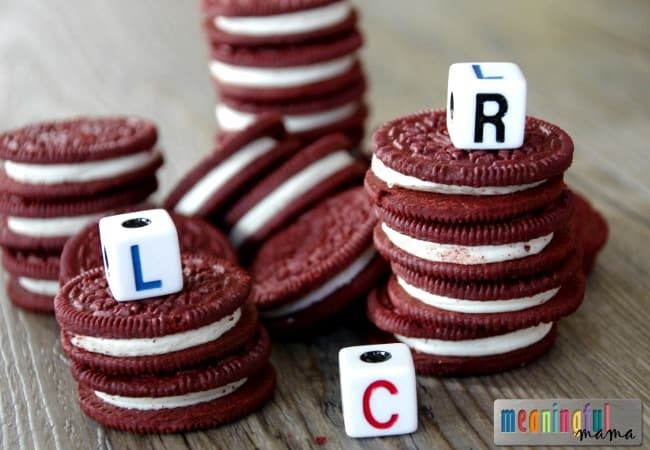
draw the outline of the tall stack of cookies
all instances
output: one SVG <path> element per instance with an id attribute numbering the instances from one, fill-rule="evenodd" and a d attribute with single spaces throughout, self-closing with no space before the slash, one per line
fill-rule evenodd
<path id="1" fill-rule="evenodd" d="M 574 229 L 574 196 L 563 183 L 563 174 L 572 161 L 573 144 L 569 136 L 558 127 L 539 119 L 526 118 L 523 145 L 515 149 L 491 150 L 461 150 L 453 145 L 448 134 L 446 112 L 434 109 L 391 120 L 380 127 L 374 135 L 374 156 L 365 181 L 366 189 L 374 203 L 379 222 L 374 231 L 374 242 L 380 253 L 389 260 L 393 272 L 387 284 L 375 290 L 369 297 L 368 312 L 370 320 L 388 337 L 406 343 L 412 350 L 417 371 L 424 374 L 451 375 L 481 374 L 511 369 L 536 359 L 551 347 L 555 339 L 558 321 L 575 310 L 581 304 L 585 286 L 581 263 L 581 251 Z"/>
<path id="2" fill-rule="evenodd" d="M 343 132 L 356 145 L 363 137 L 367 109 L 364 99 L 366 80 L 357 54 L 362 45 L 362 38 L 357 28 L 357 12 L 348 0 L 313 0 L 294 2 L 272 0 L 263 2 L 216 0 L 203 0 L 204 29 L 211 52 L 210 70 L 219 96 L 216 112 L 217 122 L 222 135 L 242 130 L 264 111 L 282 114 L 288 133 L 306 143 L 332 132 Z"/>
<path id="3" fill-rule="evenodd" d="M 61 327 L 61 338 L 64 351 L 71 361 L 72 375 L 78 383 L 78 396 L 82 411 L 103 425 L 122 430 L 143 433 L 172 433 L 216 426 L 243 417 L 263 405 L 272 395 L 275 385 L 275 373 L 269 362 L 270 340 L 265 330 L 259 325 L 257 311 L 249 299 L 250 277 L 241 269 L 229 261 L 204 254 L 183 253 L 181 257 L 183 289 L 179 292 L 137 301 L 116 301 L 108 284 L 103 266 L 87 270 L 64 285 L 55 300 L 56 317 Z M 180 235 L 180 242 L 188 241 Z"/>
<path id="4" fill-rule="evenodd" d="M 147 120 L 117 117 L 113 118 L 84 118 L 35 124 L 0 134 L 0 159 L 4 160 L 0 174 L 0 244 L 3 250 L 2 264 L 8 273 L 7 292 L 9 299 L 16 305 L 29 311 L 49 313 L 53 312 L 53 300 L 58 290 L 59 256 L 67 239 L 92 221 L 111 212 L 140 204 L 157 188 L 156 170 L 163 164 L 163 157 L 156 147 L 157 133 L 155 125 Z"/>

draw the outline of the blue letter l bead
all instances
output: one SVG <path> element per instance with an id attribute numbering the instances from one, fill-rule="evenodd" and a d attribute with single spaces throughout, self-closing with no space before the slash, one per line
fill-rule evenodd
<path id="1" fill-rule="evenodd" d="M 139 247 L 138 245 L 132 245 L 130 248 L 135 282 L 135 286 L 137 291 L 160 288 L 162 285 L 162 280 L 144 281 L 143 279 L 142 268 Z"/>
<path id="2" fill-rule="evenodd" d="M 485 76 L 482 72 L 481 66 L 478 64 L 473 64 L 472 67 L 477 78 L 480 79 L 503 79 L 503 76 Z"/>

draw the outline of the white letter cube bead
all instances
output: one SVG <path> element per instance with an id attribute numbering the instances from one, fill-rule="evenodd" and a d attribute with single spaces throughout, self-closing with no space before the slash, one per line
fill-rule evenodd
<path id="1" fill-rule="evenodd" d="M 415 370 L 410 350 L 406 345 L 400 343 L 390 344 L 359 346 L 343 348 L 339 353 L 339 365 L 343 413 L 346 435 L 356 438 L 414 433 L 417 429 L 417 403 Z"/>
<path id="2" fill-rule="evenodd" d="M 99 230 L 106 277 L 113 297 L 118 301 L 138 300 L 177 292 L 183 289 L 183 279 L 178 236 L 175 226 L 169 214 L 164 209 L 155 209 L 104 217 L 99 221 Z"/>
<path id="3" fill-rule="evenodd" d="M 473 150 L 478 149 L 508 149 L 522 146 L 524 139 L 527 89 L 524 75 L 516 64 L 500 62 L 484 62 L 480 63 L 457 63 L 451 65 L 449 71 L 447 101 L 447 126 L 449 135 L 454 146 L 461 149 Z"/>

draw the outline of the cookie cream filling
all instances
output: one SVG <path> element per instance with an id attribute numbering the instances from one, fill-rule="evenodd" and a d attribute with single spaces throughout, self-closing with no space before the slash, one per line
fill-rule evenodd
<path id="1" fill-rule="evenodd" d="M 470 314 L 475 314 L 498 313 L 522 310 L 543 304 L 553 298 L 560 291 L 559 287 L 535 294 L 531 296 L 510 299 L 488 300 L 469 300 L 437 295 L 426 291 L 410 284 L 400 277 L 397 277 L 397 281 L 404 291 L 414 298 L 425 304 L 444 310 Z"/>
<path id="2" fill-rule="evenodd" d="M 260 312 L 261 316 L 267 318 L 276 318 L 286 316 L 309 307 L 323 300 L 333 293 L 347 285 L 355 279 L 368 265 L 376 253 L 374 246 L 371 246 L 358 258 L 351 264 L 333 278 L 328 281 L 317 289 L 310 292 L 298 300 L 276 308 Z"/>
<path id="3" fill-rule="evenodd" d="M 395 334 L 397 339 L 411 348 L 421 353 L 440 356 L 476 357 L 503 354 L 530 346 L 542 340 L 551 330 L 553 323 L 541 323 L 535 326 L 510 332 L 505 334 L 476 339 L 461 340 L 457 341 L 407 337 Z"/>
<path id="4" fill-rule="evenodd" d="M 185 194 L 178 202 L 174 208 L 176 212 L 187 215 L 193 215 L 200 209 L 211 196 L 225 185 L 230 180 L 244 169 L 248 165 L 274 148 L 277 143 L 275 139 L 268 137 L 263 137 L 249 143 L 224 160 L 206 174 L 189 190 Z"/>
<path id="5" fill-rule="evenodd" d="M 383 222 L 380 226 L 388 238 L 395 246 L 410 254 L 429 261 L 467 265 L 494 263 L 518 259 L 540 253 L 551 241 L 553 237 L 553 233 L 522 242 L 516 242 L 499 245 L 484 245 L 468 246 L 452 244 L 444 244 L 421 240 L 401 233 L 391 228 Z"/>
<path id="6" fill-rule="evenodd" d="M 371 163 L 371 169 L 373 173 L 390 187 L 397 186 L 410 190 L 452 195 L 466 195 L 483 196 L 511 194 L 517 192 L 533 188 L 546 182 L 546 180 L 521 185 L 499 186 L 473 187 L 472 186 L 444 184 L 422 180 L 413 176 L 405 175 L 385 165 L 380 159 L 373 155 Z"/>
<path id="7" fill-rule="evenodd" d="M 110 213 L 108 212 L 75 216 L 35 218 L 7 216 L 7 222 L 8 228 L 13 232 L 17 234 L 35 237 L 60 237 L 71 236 L 75 234 L 92 221 L 95 221 Z"/>
<path id="8" fill-rule="evenodd" d="M 307 166 L 299 172 L 286 180 L 243 215 L 230 231 L 229 237 L 234 246 L 239 246 L 248 238 L 254 234 L 275 216 L 277 212 L 282 210 L 310 189 L 337 172 L 353 164 L 356 160 L 344 149 L 331 153 Z"/>
<path id="9" fill-rule="evenodd" d="M 347 1 L 341 1 L 324 6 L 296 12 L 263 16 L 230 17 L 224 16 L 215 16 L 214 23 L 216 28 L 232 34 L 252 36 L 262 36 L 287 35 L 311 32 L 332 26 L 344 21 L 350 14 L 352 5 Z"/>
<path id="10" fill-rule="evenodd" d="M 103 160 L 73 163 L 36 164 L 5 161 L 4 170 L 8 177 L 19 182 L 37 185 L 44 185 L 57 184 L 69 182 L 78 183 L 105 179 L 119 176 L 126 173 L 132 172 L 146 166 L 159 156 L 159 150 L 150 150 L 125 156 Z"/>
<path id="11" fill-rule="evenodd" d="M 149 356 L 164 354 L 182 350 L 210 342 L 216 340 L 234 327 L 239 321 L 241 317 L 241 309 L 239 308 L 231 314 L 217 321 L 193 330 L 162 336 L 150 338 L 108 338 L 78 335 L 73 335 L 70 340 L 72 345 L 89 352 L 118 357 L 126 357 Z"/>
<path id="12" fill-rule="evenodd" d="M 330 125 L 346 119 L 354 115 L 359 109 L 359 102 L 351 102 L 329 110 L 297 115 L 283 115 L 283 122 L 288 132 L 301 132 L 315 129 Z M 217 105 L 216 110 L 216 118 L 220 129 L 228 132 L 241 130 L 253 123 L 256 117 L 256 114 L 236 110 L 222 103 Z"/>
<path id="13" fill-rule="evenodd" d="M 214 78 L 221 83 L 239 86 L 258 88 L 282 88 L 306 85 L 336 77 L 345 73 L 353 66 L 356 60 L 355 53 L 324 62 L 309 65 L 288 67 L 260 67 L 240 66 L 229 64 L 214 60 L 210 64 L 210 71 Z"/>
<path id="14" fill-rule="evenodd" d="M 35 294 L 54 297 L 58 293 L 59 287 L 58 281 L 54 280 L 47 280 L 37 279 L 26 277 L 18 277 L 17 282 L 18 280 L 19 285 L 27 291 Z"/>
<path id="15" fill-rule="evenodd" d="M 244 378 L 213 389 L 174 396 L 158 397 L 129 397 L 110 394 L 99 391 L 94 391 L 95 395 L 104 402 L 113 406 L 126 409 L 145 410 L 156 410 L 186 407 L 211 401 L 231 394 L 243 385 L 248 379 Z"/>

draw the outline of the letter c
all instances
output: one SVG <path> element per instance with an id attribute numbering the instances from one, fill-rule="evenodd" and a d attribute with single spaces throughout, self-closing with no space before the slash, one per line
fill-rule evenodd
<path id="1" fill-rule="evenodd" d="M 363 411 L 366 421 L 372 426 L 378 429 L 387 429 L 392 427 L 398 419 L 399 415 L 395 413 L 391 415 L 391 416 L 387 421 L 383 422 L 378 421 L 374 416 L 370 407 L 370 401 L 373 394 L 376 389 L 383 388 L 387 390 L 392 395 L 396 395 L 398 391 L 397 387 L 392 382 L 385 380 L 377 380 L 369 385 L 364 392 L 363 399 Z"/>

